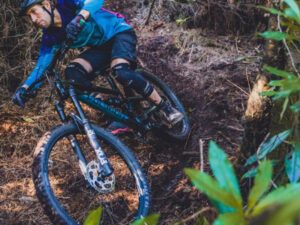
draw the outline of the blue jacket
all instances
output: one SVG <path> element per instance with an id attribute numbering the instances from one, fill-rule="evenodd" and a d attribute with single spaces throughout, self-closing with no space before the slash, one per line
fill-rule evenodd
<path id="1" fill-rule="evenodd" d="M 55 51 L 65 39 L 66 35 L 65 29 L 68 23 L 83 9 L 89 11 L 90 15 L 78 37 L 70 48 L 75 48 L 85 46 L 99 46 L 101 45 L 118 33 L 132 28 L 130 26 L 125 20 L 122 15 L 101 8 L 105 0 L 58 0 L 57 3 L 56 8 L 60 14 L 62 19 L 62 27 L 51 27 L 43 30 L 42 42 L 41 42 L 38 61 L 34 69 L 23 84 L 29 86 L 41 76 L 44 71 L 51 62 Z"/>

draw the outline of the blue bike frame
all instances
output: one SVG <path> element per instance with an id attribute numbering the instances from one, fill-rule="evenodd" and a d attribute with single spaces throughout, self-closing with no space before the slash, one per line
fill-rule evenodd
<path id="1" fill-rule="evenodd" d="M 121 122 L 135 129 L 140 130 L 141 130 L 142 127 L 144 132 L 146 130 L 146 128 L 139 119 L 135 117 L 134 119 L 133 119 L 122 113 L 116 109 L 111 107 L 105 103 L 101 100 L 86 94 L 82 94 L 84 95 L 77 95 L 77 99 L 93 108 L 97 109 L 103 112 L 104 114 L 109 116 L 120 122 Z"/>

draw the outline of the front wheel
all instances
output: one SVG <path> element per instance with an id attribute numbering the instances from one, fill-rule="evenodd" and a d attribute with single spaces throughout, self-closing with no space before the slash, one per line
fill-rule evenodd
<path id="1" fill-rule="evenodd" d="M 86 135 L 80 131 L 77 125 L 69 123 L 57 127 L 43 136 L 35 149 L 33 167 L 32 165 L 33 177 L 37 195 L 46 213 L 53 224 L 66 224 L 71 225 L 78 224 L 82 224 L 90 211 L 100 206 L 103 206 L 102 224 L 129 224 L 136 218 L 146 217 L 149 209 L 149 190 L 145 176 L 137 160 L 128 148 L 118 139 L 101 128 L 95 125 L 92 126 L 104 151 L 114 170 L 115 182 L 115 186 L 114 190 L 108 193 L 100 193 L 90 186 L 81 172 L 79 164 L 82 166 L 83 162 L 79 162 L 67 138 L 71 135 L 75 136 L 87 163 L 95 159 L 95 154 L 87 139 Z"/>
<path id="2" fill-rule="evenodd" d="M 148 81 L 164 100 L 183 114 L 184 116 L 183 120 L 178 123 L 173 127 L 169 128 L 168 126 L 162 126 L 161 131 L 169 137 L 173 139 L 175 139 L 181 141 L 185 140 L 190 131 L 190 126 L 189 121 L 183 106 L 172 90 L 168 87 L 166 83 L 165 83 L 154 74 L 149 72 L 142 69 L 137 69 L 136 72 L 140 74 Z M 159 122 L 159 118 L 157 116 L 155 120 Z"/>

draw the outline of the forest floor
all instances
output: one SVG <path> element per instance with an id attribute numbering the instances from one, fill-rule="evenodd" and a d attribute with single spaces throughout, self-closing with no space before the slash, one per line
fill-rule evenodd
<path id="1" fill-rule="evenodd" d="M 203 208 L 208 206 L 208 202 L 204 195 L 194 188 L 182 170 L 187 167 L 200 168 L 200 141 L 203 141 L 204 159 L 204 170 L 209 173 L 209 166 L 207 162 L 207 154 L 208 144 L 211 139 L 225 150 L 232 162 L 236 159 L 243 134 L 242 118 L 245 111 L 249 93 L 260 67 L 262 47 L 254 36 L 218 36 L 212 31 L 206 31 L 199 29 L 184 29 L 175 23 L 157 22 L 145 26 L 137 20 L 133 22 L 139 39 L 138 54 L 138 61 L 141 66 L 160 76 L 171 88 L 183 103 L 191 122 L 191 132 L 186 142 L 181 145 L 159 140 L 146 144 L 140 143 L 136 140 L 123 140 L 134 153 L 143 167 L 148 179 L 152 194 L 151 212 L 157 212 L 161 214 L 160 224 L 170 224 L 180 219 L 186 218 Z M 29 101 L 24 110 L 12 105 L 8 99 L 1 105 L 0 120 L 0 224 L 50 224 L 41 207 L 36 196 L 31 173 L 33 149 L 39 139 L 45 131 L 59 123 L 52 104 L 47 101 L 50 93 L 42 94 Z M 211 219 L 216 215 L 212 209 L 204 214 Z M 186 224 L 193 224 L 194 220 L 189 220 Z"/>

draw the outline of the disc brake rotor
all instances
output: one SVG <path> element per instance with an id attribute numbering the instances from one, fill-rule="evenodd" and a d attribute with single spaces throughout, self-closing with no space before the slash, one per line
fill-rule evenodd
<path id="1" fill-rule="evenodd" d="M 89 183 L 94 189 L 101 193 L 109 193 L 113 191 L 115 187 L 115 178 L 114 174 L 111 174 L 111 175 L 104 178 L 101 178 L 101 170 L 99 167 L 98 163 L 94 161 L 92 161 L 88 163 L 87 168 L 87 174 L 86 176 Z"/>

